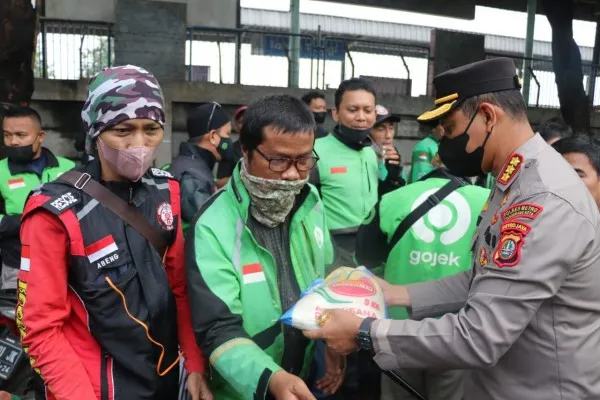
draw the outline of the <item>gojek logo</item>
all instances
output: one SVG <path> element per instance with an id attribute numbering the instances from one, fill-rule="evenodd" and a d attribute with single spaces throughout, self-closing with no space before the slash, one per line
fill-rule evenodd
<path id="1" fill-rule="evenodd" d="M 433 243 L 438 239 L 441 245 L 446 246 L 453 244 L 462 239 L 469 229 L 471 222 L 471 210 L 469 204 L 463 196 L 455 191 L 448 196 L 412 225 L 412 231 L 416 238 L 427 244 L 432 244 L 431 250 L 442 250 Z M 453 251 L 440 253 L 433 251 L 415 251 L 410 252 L 410 263 L 414 265 L 424 263 L 431 266 L 444 265 L 460 267 L 460 255 L 455 255 Z M 432 194 L 438 189 L 432 189 L 419 196 L 412 206 L 411 211 L 415 209 L 425 201 Z"/>

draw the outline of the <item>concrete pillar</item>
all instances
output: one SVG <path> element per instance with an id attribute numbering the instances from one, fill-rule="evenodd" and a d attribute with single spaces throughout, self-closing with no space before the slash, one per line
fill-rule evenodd
<path id="1" fill-rule="evenodd" d="M 484 35 L 433 29 L 431 33 L 430 51 L 432 59 L 429 64 L 428 95 L 435 97 L 434 89 L 432 83 L 434 77 L 439 74 L 460 66 L 485 59 L 485 37 Z"/>
<path id="2" fill-rule="evenodd" d="M 289 70 L 289 87 L 299 87 L 299 75 L 300 53 L 300 37 L 298 36 L 300 33 L 300 0 L 291 0 L 290 5 L 291 29 L 291 33 L 296 36 L 291 36 L 289 40 L 290 45 L 289 46 L 290 51 L 289 58 L 290 67 Z"/>
<path id="3" fill-rule="evenodd" d="M 114 28 L 115 58 L 115 65 L 132 64 L 146 68 L 158 78 L 159 82 L 185 80 L 185 50 L 187 5 L 183 3 L 177 3 L 158 1 L 136 0 L 117 0 L 115 12 L 116 21 Z"/>
<path id="4" fill-rule="evenodd" d="M 169 96 L 165 96 L 165 104 L 164 108 L 166 121 L 165 124 L 163 137 L 163 141 L 156 154 L 155 165 L 158 169 L 167 164 L 168 164 L 172 161 L 173 155 L 177 153 L 177 149 L 173 149 L 173 143 L 172 139 L 173 135 L 173 107 L 171 99 L 173 97 Z"/>
<path id="5" fill-rule="evenodd" d="M 537 0 L 528 0 L 527 12 L 528 14 L 527 22 L 526 39 L 525 52 L 524 57 L 522 74 L 523 80 L 523 96 L 526 105 L 529 105 L 531 71 L 530 71 L 533 53 L 534 30 L 535 24 L 535 19 L 537 3 Z"/>

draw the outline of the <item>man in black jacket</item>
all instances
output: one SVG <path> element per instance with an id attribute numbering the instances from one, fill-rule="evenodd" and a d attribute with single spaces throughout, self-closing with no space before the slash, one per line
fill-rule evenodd
<path id="1" fill-rule="evenodd" d="M 180 181 L 181 193 L 181 209 L 184 232 L 201 206 L 215 191 L 215 181 L 212 171 L 216 161 L 231 159 L 233 147 L 231 137 L 231 124 L 229 116 L 218 103 L 209 103 L 194 109 L 188 116 L 187 125 L 189 140 L 181 144 L 178 156 L 174 159 L 168 171 Z"/>

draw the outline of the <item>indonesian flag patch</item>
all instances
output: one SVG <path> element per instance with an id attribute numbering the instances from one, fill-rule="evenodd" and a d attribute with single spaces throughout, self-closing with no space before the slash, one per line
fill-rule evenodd
<path id="1" fill-rule="evenodd" d="M 246 265 L 242 267 L 243 279 L 243 284 L 249 284 L 261 282 L 266 281 L 266 278 L 261 265 L 259 263 Z"/>
<path id="2" fill-rule="evenodd" d="M 88 259 L 91 263 L 95 262 L 119 250 L 116 244 L 112 235 L 109 235 L 95 243 L 91 244 L 85 248 L 85 253 Z"/>
<path id="3" fill-rule="evenodd" d="M 30 270 L 30 246 L 28 245 L 22 245 L 21 252 L 21 259 L 20 270 L 22 271 L 29 272 Z"/>
<path id="4" fill-rule="evenodd" d="M 420 153 L 418 156 L 419 160 L 424 161 L 428 161 L 428 157 L 427 154 L 423 153 Z"/>
<path id="5" fill-rule="evenodd" d="M 25 178 L 16 178 L 18 179 L 14 179 L 8 180 L 8 183 L 9 189 L 13 190 L 15 189 L 24 188 L 26 185 L 24 179 Z"/>

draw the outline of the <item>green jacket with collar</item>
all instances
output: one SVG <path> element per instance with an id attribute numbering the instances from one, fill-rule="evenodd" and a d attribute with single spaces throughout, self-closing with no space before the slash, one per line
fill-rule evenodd
<path id="1" fill-rule="evenodd" d="M 186 239 L 186 264 L 190 302 L 197 341 L 204 353 L 210 360 L 212 376 L 210 387 L 217 400 L 264 399 L 268 392 L 269 381 L 274 373 L 280 370 L 284 348 L 282 327 L 278 320 L 283 313 L 277 282 L 278 269 L 272 255 L 258 243 L 248 226 L 250 198 L 241 180 L 239 163 L 226 187 L 214 195 L 203 205 L 191 226 Z M 324 277 L 326 266 L 333 261 L 333 250 L 325 219 L 324 208 L 317 191 L 312 185 L 307 184 L 298 196 L 289 227 L 290 256 L 299 287 L 303 291 L 317 278 Z M 306 350 L 304 374 L 312 357 L 312 345 Z"/>
<path id="2" fill-rule="evenodd" d="M 2 263 L 10 267 L 18 268 L 20 264 L 20 242 L 19 238 L 20 224 L 20 218 L 27 198 L 31 191 L 46 183 L 54 180 L 63 173 L 73 168 L 75 163 L 65 158 L 57 157 L 47 149 L 43 148 L 42 153 L 46 158 L 46 166 L 40 175 L 30 169 L 27 164 L 18 164 L 11 162 L 6 158 L 0 160 L 0 246 L 2 250 Z"/>
<path id="3" fill-rule="evenodd" d="M 377 202 L 378 198 L 379 168 L 376 154 L 372 147 L 365 147 L 358 150 L 349 147 L 341 141 L 333 133 L 315 141 L 315 150 L 320 158 L 311 176 L 311 182 L 319 186 L 328 219 L 329 228 L 332 234 L 356 232 L 366 217 Z"/>

